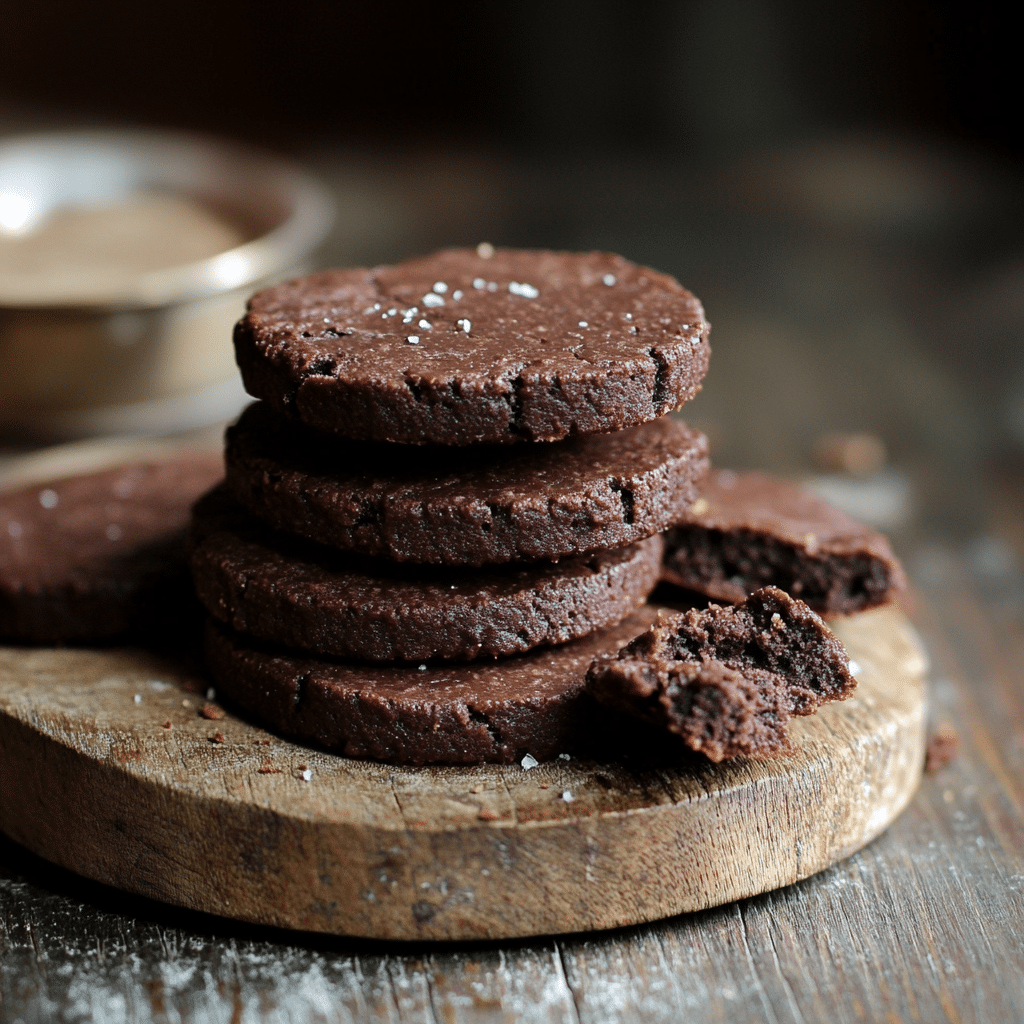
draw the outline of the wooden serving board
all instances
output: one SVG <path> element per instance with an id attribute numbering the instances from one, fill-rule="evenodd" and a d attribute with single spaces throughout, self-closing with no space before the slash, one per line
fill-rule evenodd
<path id="1" fill-rule="evenodd" d="M 789 884 L 844 858 L 879 834 L 907 804 L 919 782 L 924 756 L 924 660 L 907 620 L 887 608 L 840 622 L 834 628 L 861 667 L 855 697 L 790 726 L 797 753 L 786 758 L 654 770 L 560 759 L 536 767 L 402 768 L 340 758 L 292 744 L 239 719 L 207 720 L 200 715 L 205 684 L 142 652 L 0 648 L 0 829 L 45 859 L 112 886 L 199 910 L 273 926 L 392 939 L 489 939 L 610 928 L 708 907 Z"/>

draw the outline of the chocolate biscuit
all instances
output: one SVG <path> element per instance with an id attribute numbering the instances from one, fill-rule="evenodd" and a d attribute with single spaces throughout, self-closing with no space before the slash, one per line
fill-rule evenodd
<path id="1" fill-rule="evenodd" d="M 698 391 L 709 361 L 708 328 L 700 302 L 672 278 L 609 254 L 496 249 L 488 259 L 477 251 L 452 249 L 390 267 L 328 271 L 266 289 L 254 296 L 235 332 L 236 357 L 248 392 L 316 429 L 356 439 L 442 445 L 546 441 L 612 431 L 653 420 L 681 406 Z"/>
<path id="2" fill-rule="evenodd" d="M 716 762 L 736 756 L 766 756 L 790 749 L 785 727 L 789 717 L 788 689 L 783 676 L 760 669 L 735 670 L 716 660 L 692 662 L 659 659 L 655 654 L 645 654 L 642 658 L 612 663 L 614 668 L 596 672 L 589 681 L 589 692 L 607 707 L 629 714 L 680 737 L 686 746 Z"/>
<path id="3" fill-rule="evenodd" d="M 81 642 L 108 639 L 130 630 L 150 628 L 167 617 L 175 623 L 185 601 L 192 600 L 183 540 L 195 499 L 224 476 L 220 455 L 199 453 L 156 461 L 135 463 L 0 495 L 0 638 L 39 643 Z"/>
<path id="4" fill-rule="evenodd" d="M 659 578 L 662 544 L 659 535 L 625 548 L 546 563 L 504 565 L 490 570 L 464 570 L 390 563 L 342 553 L 273 531 L 234 502 L 221 487 L 199 501 L 194 512 L 191 566 L 198 596 L 211 614 L 237 631 L 291 647 L 342 658 L 383 661 L 437 658 L 459 660 L 514 655 L 541 645 L 561 644 L 617 623 L 641 606 Z"/>
<path id="5" fill-rule="evenodd" d="M 845 649 L 808 605 L 773 587 L 766 587 L 731 608 L 714 605 L 665 617 L 614 655 L 597 659 L 588 674 L 588 692 L 603 704 L 630 713 L 681 737 L 687 745 L 716 761 L 742 754 L 762 756 L 788 749 L 785 724 L 791 715 L 810 715 L 824 702 L 845 699 L 856 686 Z"/>
<path id="6" fill-rule="evenodd" d="M 573 439 L 549 445 L 477 446 L 466 448 L 422 447 L 338 440 L 282 420 L 263 403 L 255 403 L 226 434 L 227 485 L 238 501 L 276 528 L 338 548 L 399 561 L 459 565 L 548 560 L 628 545 L 658 532 L 682 517 L 708 467 L 706 437 L 670 417 L 608 435 Z"/>
<path id="7" fill-rule="evenodd" d="M 402 666 L 332 662 L 266 647 L 211 622 L 208 634 L 208 662 L 219 691 L 282 733 L 350 757 L 376 759 L 395 764 L 443 764 L 514 763 L 528 754 L 541 761 L 575 749 L 590 736 L 593 708 L 585 692 L 586 670 L 596 656 L 614 651 L 652 621 L 653 613 L 646 607 L 617 626 L 553 649 L 543 648 L 502 661 L 465 664 L 428 662 Z"/>
<path id="8" fill-rule="evenodd" d="M 821 614 L 849 614 L 889 602 L 906 585 L 902 569 L 885 538 L 856 521 L 836 507 L 799 486 L 761 474 L 714 470 L 705 477 L 698 499 L 668 533 L 663 579 L 717 600 L 738 601 L 762 586 L 775 585 L 802 600 Z"/>

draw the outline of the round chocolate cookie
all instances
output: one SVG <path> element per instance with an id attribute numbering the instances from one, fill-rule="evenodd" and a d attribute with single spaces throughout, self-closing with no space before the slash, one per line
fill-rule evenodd
<path id="1" fill-rule="evenodd" d="M 545 441 L 618 430 L 663 416 L 695 395 L 707 370 L 709 326 L 699 301 L 670 277 L 609 254 L 494 249 L 482 246 L 477 250 L 452 249 L 390 267 L 328 271 L 269 288 L 255 295 L 235 332 L 236 355 L 247 391 L 317 429 L 356 439 L 451 445 Z"/>
<path id="2" fill-rule="evenodd" d="M 823 499 L 798 485 L 760 473 L 716 470 L 709 473 L 700 486 L 700 496 L 667 534 L 664 580 L 719 600 L 739 601 L 762 586 L 774 585 L 797 597 L 821 614 L 849 614 L 888 603 L 906 585 L 903 571 L 886 539 Z"/>
<path id="3" fill-rule="evenodd" d="M 41 643 L 103 640 L 133 629 L 150 627 L 166 617 L 175 622 L 182 603 L 193 600 L 188 581 L 184 537 L 194 500 L 224 476 L 220 454 L 197 453 L 155 461 L 139 462 L 0 495 L 0 638 Z"/>
<path id="4" fill-rule="evenodd" d="M 191 565 L 198 596 L 211 614 L 240 633 L 335 657 L 383 661 L 435 658 L 462 660 L 518 654 L 537 646 L 560 644 L 615 624 L 641 606 L 659 578 L 663 543 L 658 535 L 625 548 L 551 562 L 468 571 L 380 562 L 342 553 L 270 530 L 218 488 L 200 501 L 194 511 Z"/>
<path id="5" fill-rule="evenodd" d="M 267 648 L 211 622 L 207 640 L 208 663 L 219 690 L 282 733 L 351 757 L 376 759 L 396 764 L 444 764 L 513 763 L 528 754 L 541 761 L 585 744 L 592 731 L 594 707 L 585 692 L 586 673 L 594 657 L 610 654 L 653 622 L 656 613 L 647 606 L 617 626 L 556 648 L 544 648 L 501 661 L 468 664 L 434 663 L 406 666 L 337 663 Z"/>
<path id="6" fill-rule="evenodd" d="M 368 442 L 344 442 L 283 421 L 263 403 L 250 406 L 227 433 L 226 456 L 228 489 L 244 506 L 277 528 L 338 548 L 401 561 L 454 565 L 549 560 L 627 545 L 655 534 L 683 517 L 708 466 L 706 437 L 671 417 L 609 435 L 572 439 L 552 445 L 526 445 L 514 447 L 424 448 Z"/>

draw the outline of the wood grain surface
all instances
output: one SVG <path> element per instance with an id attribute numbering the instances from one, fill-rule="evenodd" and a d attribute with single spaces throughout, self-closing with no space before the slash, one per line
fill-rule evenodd
<path id="1" fill-rule="evenodd" d="M 709 907 L 785 885 L 824 869 L 870 841 L 902 810 L 916 789 L 923 760 L 923 659 L 905 619 L 885 608 L 838 622 L 837 630 L 861 668 L 854 697 L 793 723 L 794 756 L 653 767 L 557 759 L 536 767 L 404 768 L 341 758 L 287 742 L 209 704 L 203 713 L 205 684 L 144 652 L 7 648 L 0 650 L 0 774 L 0 829 L 42 857 L 94 879 L 168 902 L 261 924 L 389 939 L 491 939 L 616 927 Z"/>
<path id="2" fill-rule="evenodd" d="M 964 746 L 959 758 L 924 782 L 907 811 L 874 843 L 818 876 L 763 896 L 646 925 L 593 935 L 517 942 L 409 946 L 263 928 L 188 911 L 83 880 L 0 838 L 0 1021 L 84 1021 L 204 1024 L 209 1021 L 428 1022 L 568 1022 L 572 1024 L 766 1021 L 779 1022 L 947 1021 L 1012 1022 L 1024 1020 L 1024 724 L 1024 637 L 1016 609 L 1020 594 L 973 585 L 970 566 L 943 547 L 929 552 L 929 586 L 921 593 L 920 626 L 932 659 L 930 696 L 936 721 L 954 726 Z"/>

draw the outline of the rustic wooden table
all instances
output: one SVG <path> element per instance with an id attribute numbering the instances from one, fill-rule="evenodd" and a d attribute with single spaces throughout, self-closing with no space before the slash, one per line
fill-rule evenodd
<path id="1" fill-rule="evenodd" d="M 1024 641 L 1019 612 L 1022 579 L 980 580 L 970 566 L 946 550 L 929 550 L 928 586 L 920 590 L 918 625 L 934 660 L 932 694 L 934 719 L 953 725 L 964 746 L 959 757 L 925 781 L 911 806 L 885 835 L 841 865 L 787 889 L 701 913 L 612 933 L 569 936 L 506 944 L 412 947 L 258 929 L 167 907 L 84 881 L 0 839 L 0 1021 L 371 1021 L 695 1021 L 1018 1021 L 1024 1018 Z"/>
<path id="2" fill-rule="evenodd" d="M 676 272 L 706 299 L 715 326 L 715 361 L 705 394 L 694 405 L 694 418 L 710 432 L 719 461 L 786 471 L 805 467 L 810 438 L 818 429 L 866 427 L 884 435 L 917 503 L 895 532 L 916 589 L 915 621 L 932 659 L 931 716 L 955 730 L 963 746 L 960 756 L 925 781 L 908 810 L 883 836 L 845 862 L 795 886 L 705 912 L 620 931 L 501 943 L 410 947 L 255 928 L 168 907 L 84 881 L 0 838 L 0 1021 L 445 1021 L 653 1022 L 658 1021 L 1024 1021 L 1024 573 L 1024 479 L 1019 452 L 992 472 L 972 469 L 995 444 L 986 425 L 984 383 L 914 343 L 937 320 L 951 321 L 949 304 L 928 304 L 947 289 L 941 266 L 872 246 L 805 233 L 747 238 L 728 217 L 709 234 L 651 196 L 679 195 L 667 170 L 645 169 L 647 192 L 611 192 L 625 172 L 618 166 L 570 189 L 530 211 L 494 202 L 501 187 L 485 174 L 462 176 L 484 183 L 488 209 L 516 210 L 515 222 L 476 217 L 473 230 L 514 241 L 608 246 Z M 418 225 L 392 245 L 410 251 L 444 240 L 441 215 L 430 231 Z M 559 237 L 533 230 L 559 202 Z M 510 176 L 521 195 L 530 193 L 529 167 Z M 606 193 L 617 196 L 613 209 L 585 200 Z M 366 174 L 359 201 L 371 201 L 373 175 Z M 467 188 L 457 173 L 444 179 L 444 190 Z M 407 190 L 420 204 L 432 197 L 413 183 Z M 381 257 L 367 242 L 359 258 Z"/>

